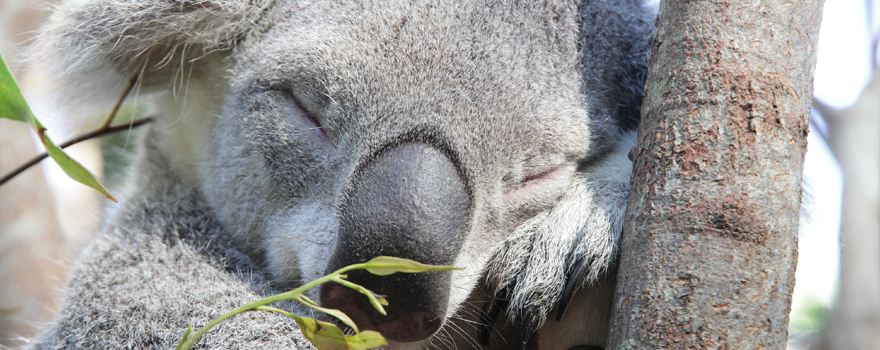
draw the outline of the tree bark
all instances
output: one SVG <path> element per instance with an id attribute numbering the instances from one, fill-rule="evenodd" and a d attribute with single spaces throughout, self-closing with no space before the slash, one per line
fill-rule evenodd
<path id="1" fill-rule="evenodd" d="M 609 348 L 675 348 L 784 349 L 797 253 L 797 237 L 802 172 L 808 127 L 817 36 L 823 0 L 689 1 L 662 1 L 650 65 L 640 128 L 625 230 L 621 244 L 620 270 L 614 301 Z"/>

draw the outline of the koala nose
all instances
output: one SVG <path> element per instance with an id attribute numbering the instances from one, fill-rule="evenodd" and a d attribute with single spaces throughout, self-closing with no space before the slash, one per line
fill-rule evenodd
<path id="1" fill-rule="evenodd" d="M 340 208 L 340 226 L 336 249 L 328 268 L 328 273 L 350 264 L 364 262 L 374 257 L 385 255 L 410 259 L 429 264 L 451 265 L 457 256 L 468 228 L 471 206 L 471 200 L 464 182 L 455 165 L 445 153 L 429 145 L 418 143 L 407 143 L 386 149 L 375 157 L 358 171 Z M 360 328 L 377 330 L 391 340 L 405 342 L 422 340 L 435 333 L 444 321 L 449 295 L 451 272 L 439 272 L 416 274 L 397 274 L 381 277 L 361 271 L 348 274 L 350 280 L 386 297 L 390 304 L 386 309 L 387 315 L 383 316 L 374 310 L 365 297 L 338 285 L 325 285 L 321 291 L 322 303 L 329 307 L 338 308 L 350 315 Z"/>

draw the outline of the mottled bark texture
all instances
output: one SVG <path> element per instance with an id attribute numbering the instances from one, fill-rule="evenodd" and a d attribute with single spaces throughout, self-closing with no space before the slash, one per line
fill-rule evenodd
<path id="1" fill-rule="evenodd" d="M 821 17 L 822 0 L 794 1 L 767 0 L 745 1 L 678 1 L 662 1 L 648 77 L 638 145 L 634 151 L 634 170 L 625 231 L 621 245 L 620 271 L 615 297 L 609 342 L 611 348 L 738 349 L 784 349 L 786 342 L 789 309 L 794 278 L 802 170 L 807 135 L 817 34 Z"/>

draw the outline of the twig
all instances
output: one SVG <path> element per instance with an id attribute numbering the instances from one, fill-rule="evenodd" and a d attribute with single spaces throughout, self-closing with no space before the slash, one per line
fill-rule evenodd
<path id="1" fill-rule="evenodd" d="M 135 86 L 138 80 L 137 76 L 130 78 L 127 86 L 114 105 L 111 111 L 103 121 L 98 129 L 83 135 L 77 137 L 60 145 L 62 149 L 73 145 L 83 141 L 113 133 L 118 131 L 137 127 L 150 122 L 153 118 L 143 118 L 124 125 L 113 127 L 111 125 L 119 111 L 123 103 Z M 32 159 L 3 177 L 0 181 L 1 186 L 24 171 L 48 157 L 48 153 L 44 153 Z M 37 131 L 40 132 L 45 132 L 45 128 Z"/>
<path id="2" fill-rule="evenodd" d="M 65 148 L 87 140 L 103 136 L 124 130 L 133 129 L 153 121 L 153 118 L 145 118 L 139 119 L 123 125 L 102 128 L 77 137 L 59 145 L 60 148 Z M 21 173 L 48 157 L 48 153 L 42 153 L 16 169 L 4 176 L 0 180 L 0 187 L 4 184 Z"/>
<path id="3" fill-rule="evenodd" d="M 113 121 L 121 107 L 124 101 L 133 89 L 138 79 L 137 77 L 132 77 L 129 82 L 122 94 L 118 99 L 114 105 L 113 109 L 111 111 L 102 123 L 99 130 L 108 129 L 111 125 Z"/>

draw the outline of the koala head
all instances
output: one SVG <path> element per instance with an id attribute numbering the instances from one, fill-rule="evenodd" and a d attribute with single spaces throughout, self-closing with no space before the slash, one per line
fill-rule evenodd
<path id="1" fill-rule="evenodd" d="M 335 285 L 324 286 L 319 296 L 324 304 L 344 310 L 366 329 L 377 329 L 394 341 L 419 341 L 433 334 L 471 293 L 497 246 L 522 222 L 554 204 L 573 180 L 578 162 L 588 156 L 590 135 L 584 100 L 580 93 L 575 12 L 549 8 L 513 8 L 515 12 L 499 14 L 497 9 L 474 5 L 414 3 L 397 6 L 319 5 L 278 8 L 277 22 L 256 38 L 244 41 L 235 53 L 234 78 L 213 131 L 209 164 L 220 170 L 204 172 L 198 182 L 220 218 L 257 251 L 263 252 L 274 277 L 283 283 L 310 280 L 341 267 L 383 255 L 407 258 L 426 263 L 461 266 L 461 271 L 424 274 L 401 274 L 380 278 L 354 272 L 349 278 L 391 299 L 387 317 L 379 317 L 360 294 Z"/>
<path id="2" fill-rule="evenodd" d="M 523 224 L 554 208 L 581 176 L 582 165 L 603 152 L 608 118 L 618 110 L 609 95 L 619 92 L 606 82 L 615 78 L 592 47 L 610 39 L 584 34 L 584 5 L 579 2 L 474 2 L 334 1 L 322 2 L 268 1 L 95 1 L 69 11 L 88 9 L 89 16 L 71 16 L 91 41 L 67 43 L 83 53 L 80 71 L 110 70 L 123 77 L 137 72 L 146 89 L 169 91 L 160 97 L 159 151 L 171 160 L 172 170 L 199 189 L 213 212 L 241 248 L 265 263 L 279 287 L 297 284 L 381 254 L 464 268 L 449 272 L 376 277 L 354 272 L 349 278 L 384 296 L 391 302 L 384 317 L 374 312 L 364 298 L 341 286 L 325 285 L 315 297 L 327 306 L 344 310 L 364 329 L 376 329 L 395 342 L 416 342 L 428 338 L 456 312 L 480 282 L 497 251 Z M 614 29 L 594 17 L 589 26 Z"/>

